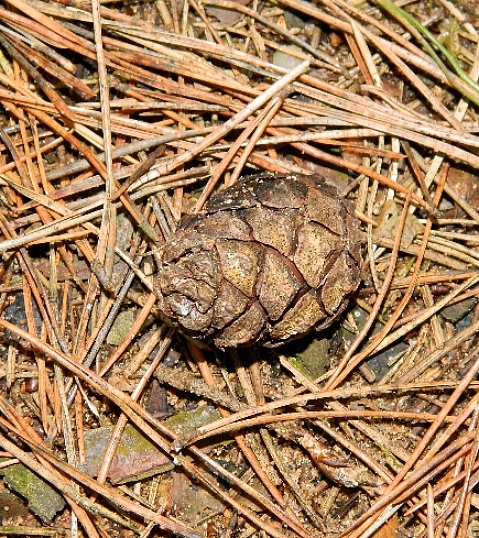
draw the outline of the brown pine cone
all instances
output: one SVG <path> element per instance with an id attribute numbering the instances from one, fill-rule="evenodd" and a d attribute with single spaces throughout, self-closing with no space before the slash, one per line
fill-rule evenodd
<path id="1" fill-rule="evenodd" d="M 326 328 L 343 311 L 351 294 L 360 283 L 361 242 L 358 224 L 347 203 L 327 180 L 319 175 L 309 176 L 298 175 L 276 176 L 271 174 L 246 178 L 212 198 L 203 212 L 180 220 L 178 231 L 161 248 L 159 274 L 155 283 L 162 313 L 186 335 L 213 343 L 219 348 L 251 345 L 257 342 L 272 347 L 301 336 L 312 330 Z"/>

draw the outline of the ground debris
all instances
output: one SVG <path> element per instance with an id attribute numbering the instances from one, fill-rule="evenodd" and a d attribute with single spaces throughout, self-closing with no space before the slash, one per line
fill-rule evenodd
<path id="1" fill-rule="evenodd" d="M 31 508 L 3 520 L 19 534 L 67 532 L 77 536 L 249 536 L 358 538 L 376 528 L 376 536 L 464 536 L 477 534 L 477 377 L 479 370 L 479 239 L 477 38 L 479 25 L 472 2 L 365 2 L 281 0 L 144 0 L 86 1 L 0 0 L 0 351 L 0 450 L 41 477 L 66 504 L 46 514 Z"/>

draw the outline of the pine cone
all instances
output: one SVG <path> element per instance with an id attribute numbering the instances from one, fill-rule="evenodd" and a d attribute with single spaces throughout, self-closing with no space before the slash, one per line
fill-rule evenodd
<path id="1" fill-rule="evenodd" d="M 155 284 L 162 312 L 186 335 L 211 342 L 219 348 L 251 345 L 257 342 L 272 347 L 301 336 L 313 330 L 328 327 L 345 308 L 349 297 L 360 282 L 361 242 L 358 224 L 346 202 L 338 194 L 335 188 L 323 177 L 298 175 L 276 176 L 271 174 L 246 178 L 212 198 L 203 212 L 180 220 L 178 231 L 161 248 L 159 274 Z"/>

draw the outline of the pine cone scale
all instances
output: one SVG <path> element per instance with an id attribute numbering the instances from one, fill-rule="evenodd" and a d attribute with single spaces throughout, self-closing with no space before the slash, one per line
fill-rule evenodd
<path id="1" fill-rule="evenodd" d="M 318 302 L 315 291 L 311 290 L 299 299 L 292 309 L 288 310 L 283 319 L 272 328 L 271 335 L 272 338 L 279 341 L 286 341 L 299 334 L 305 334 L 314 327 L 328 315 Z"/>
<path id="2" fill-rule="evenodd" d="M 222 329 L 236 320 L 244 313 L 250 303 L 250 299 L 243 294 L 234 286 L 225 279 L 221 284 L 217 300 L 215 304 L 212 322 L 212 333 L 214 334 L 216 329 Z"/>
<path id="3" fill-rule="evenodd" d="M 216 346 L 221 349 L 227 347 L 237 347 L 258 340 L 265 327 L 266 319 L 264 311 L 258 302 L 254 302 L 246 311 L 242 316 L 237 319 L 230 325 L 225 328 L 214 340 Z"/>
<path id="4" fill-rule="evenodd" d="M 277 209 L 273 210 L 261 206 L 245 211 L 245 218 L 251 229 L 251 233 L 253 238 L 260 243 L 271 246 L 285 256 L 289 256 L 294 249 L 295 235 L 295 213 L 288 209 L 281 211 Z"/>
<path id="5" fill-rule="evenodd" d="M 261 263 L 261 251 L 257 243 L 249 242 L 243 242 L 235 240 L 218 240 L 217 245 L 221 267 L 222 276 L 244 294 L 249 297 L 253 297 Z"/>
<path id="6" fill-rule="evenodd" d="M 272 249 L 266 249 L 262 270 L 262 278 L 259 299 L 270 320 L 275 321 L 279 319 L 292 302 L 301 288 L 301 283 L 298 277 L 291 269 L 284 257 L 280 254 Z"/>

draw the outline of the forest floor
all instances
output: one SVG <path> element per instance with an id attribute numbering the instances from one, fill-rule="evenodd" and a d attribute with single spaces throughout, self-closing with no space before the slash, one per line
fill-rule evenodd
<path id="1" fill-rule="evenodd" d="M 479 84 L 479 9 L 474 2 L 439 0 L 412 2 L 321 0 L 159 0 L 155 1 L 1 0 L 0 5 L 0 348 L 4 356 L 0 366 L 0 536 L 158 537 L 170 534 L 192 537 L 463 537 L 479 537 L 478 455 L 479 285 Z M 224 351 L 198 346 L 161 322 L 151 284 L 156 275 L 155 253 L 182 217 L 200 210 L 212 195 L 242 176 L 265 173 L 321 175 L 334 183 L 355 210 L 364 234 L 362 283 L 341 317 L 329 328 L 277 349 L 256 347 Z"/>

